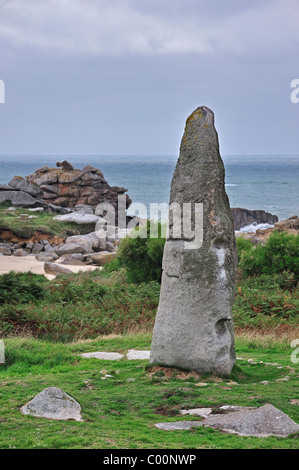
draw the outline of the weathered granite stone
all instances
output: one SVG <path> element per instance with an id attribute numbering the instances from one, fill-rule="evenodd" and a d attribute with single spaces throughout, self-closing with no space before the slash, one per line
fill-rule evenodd
<path id="1" fill-rule="evenodd" d="M 126 357 L 128 360 L 148 360 L 150 355 L 150 351 L 144 350 L 138 350 L 130 349 L 127 354 Z"/>
<path id="2" fill-rule="evenodd" d="M 83 256 L 86 261 L 91 260 L 95 265 L 102 266 L 110 262 L 114 259 L 116 258 L 117 254 L 118 253 L 114 252 L 102 251 L 104 252 L 94 253 L 89 253 Z"/>
<path id="3" fill-rule="evenodd" d="M 10 187 L 16 190 L 20 190 L 25 192 L 33 196 L 38 196 L 42 195 L 42 191 L 37 184 L 28 182 L 24 178 L 17 176 L 16 176 L 12 178 L 12 179 L 8 184 Z"/>
<path id="4" fill-rule="evenodd" d="M 71 420 L 82 421 L 81 412 L 81 406 L 70 396 L 60 389 L 55 387 L 50 387 L 45 389 L 20 409 L 21 413 L 25 415 L 29 415 L 51 419 Z"/>
<path id="5" fill-rule="evenodd" d="M 245 409 L 238 411 L 233 411 L 226 414 L 210 415 L 203 423 L 204 426 L 217 428 L 225 431 L 243 436 L 252 436 L 263 437 L 274 436 L 285 437 L 293 433 L 299 432 L 299 425 L 292 420 L 285 414 L 270 404 L 267 404 L 257 409 L 251 410 Z"/>
<path id="6" fill-rule="evenodd" d="M 194 210 L 191 218 L 193 230 L 195 225 L 195 236 L 192 241 L 191 234 L 176 235 L 172 215 L 169 226 L 169 232 L 164 249 L 162 281 L 160 299 L 154 328 L 150 362 L 217 374 L 229 374 L 235 362 L 233 323 L 231 310 L 234 299 L 237 262 L 237 253 L 234 232 L 234 226 L 224 185 L 224 166 L 219 153 L 218 137 L 214 125 L 214 116 L 211 110 L 203 106 L 195 110 L 187 120 L 181 144 L 180 153 L 172 181 L 170 203 L 176 203 L 183 209 L 183 203 L 203 203 L 203 218 L 202 245 L 200 241 L 200 226 L 196 228 Z"/>
<path id="7" fill-rule="evenodd" d="M 104 360 L 119 360 L 123 358 L 125 356 L 124 355 L 114 352 L 91 352 L 87 353 L 83 353 L 79 355 L 82 357 L 87 358 L 94 358 Z"/>
<path id="8" fill-rule="evenodd" d="M 155 426 L 156 428 L 167 431 L 180 430 L 189 430 L 194 427 L 201 427 L 203 422 L 199 421 L 179 421 L 177 422 L 168 422 L 156 423 Z"/>
<path id="9" fill-rule="evenodd" d="M 86 240 L 81 240 L 81 241 L 74 243 L 67 243 L 60 247 L 54 249 L 55 253 L 59 256 L 62 256 L 66 254 L 77 253 L 90 253 L 92 250 L 92 245 L 90 241 Z"/>
<path id="10" fill-rule="evenodd" d="M 45 262 L 44 265 L 44 270 L 46 274 L 48 274 L 56 276 L 66 274 L 72 274 L 72 271 L 60 265 L 55 264 L 50 262 Z"/>

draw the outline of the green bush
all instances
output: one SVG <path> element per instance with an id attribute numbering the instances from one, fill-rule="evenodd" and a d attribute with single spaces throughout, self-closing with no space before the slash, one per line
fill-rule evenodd
<path id="1" fill-rule="evenodd" d="M 240 258 L 244 252 L 246 252 L 251 251 L 253 247 L 253 243 L 249 240 L 244 238 L 241 236 L 237 237 L 236 236 L 236 241 L 239 257 Z"/>
<path id="2" fill-rule="evenodd" d="M 241 253 L 240 268 L 243 275 L 245 277 L 263 274 L 278 274 L 286 271 L 294 273 L 296 281 L 299 279 L 299 235 L 295 235 L 274 231 L 265 244 L 259 244 L 251 249 L 245 250 Z"/>
<path id="3" fill-rule="evenodd" d="M 163 252 L 165 241 L 165 236 L 163 236 L 163 231 L 165 227 L 162 224 L 151 221 L 147 221 L 147 225 L 138 229 L 136 228 L 131 235 L 123 240 L 118 251 L 118 258 L 120 265 L 126 268 L 128 280 L 135 283 L 154 281 L 161 282 Z M 155 230 L 159 238 L 150 238 L 151 230 Z"/>
<path id="4" fill-rule="evenodd" d="M 10 304 L 34 302 L 45 297 L 46 293 L 46 287 L 47 281 L 44 276 L 34 274 L 30 272 L 24 273 L 17 273 L 12 271 L 8 273 L 0 276 L 0 304 L 10 303 Z"/>

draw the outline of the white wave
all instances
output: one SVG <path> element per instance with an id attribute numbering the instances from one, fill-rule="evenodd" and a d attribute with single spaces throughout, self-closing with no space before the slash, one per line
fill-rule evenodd
<path id="1" fill-rule="evenodd" d="M 256 232 L 256 230 L 261 229 L 261 230 L 269 228 L 273 228 L 275 226 L 265 223 L 257 224 L 256 222 L 252 222 L 254 223 L 248 225 L 241 228 L 240 231 L 241 232 L 245 233 Z"/>
<path id="2" fill-rule="evenodd" d="M 229 184 L 231 183 L 225 183 L 225 186 L 231 186 L 229 187 L 237 186 L 237 184 L 231 184 L 233 183 Z"/>

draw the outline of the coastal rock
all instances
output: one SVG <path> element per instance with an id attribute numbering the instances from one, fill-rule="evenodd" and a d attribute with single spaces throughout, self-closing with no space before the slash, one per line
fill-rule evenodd
<path id="1" fill-rule="evenodd" d="M 58 167 L 60 167 L 65 170 L 73 170 L 74 168 L 70 162 L 69 164 L 69 162 L 65 160 L 61 162 L 57 162 L 56 165 Z"/>
<path id="2" fill-rule="evenodd" d="M 82 421 L 81 411 L 81 407 L 79 403 L 61 389 L 54 387 L 50 387 L 45 389 L 41 392 L 25 405 L 21 407 L 20 412 L 25 415 L 28 415 L 50 419 L 61 420 L 71 420 Z"/>
<path id="3" fill-rule="evenodd" d="M 115 253 L 105 251 L 97 253 L 89 254 L 85 254 L 84 259 L 87 261 L 91 260 L 93 264 L 100 266 L 103 266 L 111 261 L 116 258 L 117 255 L 115 251 Z"/>
<path id="4" fill-rule="evenodd" d="M 93 248 L 88 251 L 102 251 L 106 250 L 106 244 L 107 246 L 106 238 L 102 238 L 97 235 L 97 232 L 91 232 L 91 233 L 84 235 L 76 235 L 68 237 L 65 242 L 69 244 L 70 243 L 79 243 L 82 241 L 86 241 L 91 244 L 91 248 Z"/>
<path id="5" fill-rule="evenodd" d="M 92 243 L 86 240 L 81 240 L 80 242 L 74 243 L 67 243 L 60 247 L 55 248 L 54 250 L 57 255 L 60 256 L 67 254 L 74 253 L 90 253 L 92 250 Z"/>
<path id="6" fill-rule="evenodd" d="M 28 251 L 27 251 L 23 249 L 19 248 L 20 249 L 16 249 L 13 253 L 14 256 L 21 257 L 27 256 L 29 254 Z"/>
<path id="7" fill-rule="evenodd" d="M 55 216 L 54 219 L 66 222 L 70 222 L 78 224 L 96 224 L 100 219 L 101 221 L 101 217 L 92 214 L 77 212 L 71 212 L 71 213 Z"/>
<path id="8" fill-rule="evenodd" d="M 5 202 L 9 202 L 14 206 L 19 207 L 36 207 L 38 206 L 47 207 L 47 204 L 43 201 L 42 201 L 38 198 L 33 197 L 33 196 L 23 191 L 19 190 L 16 191 L 13 190 L 9 191 L 1 191 L 0 194 L 0 203 Z"/>
<path id="9" fill-rule="evenodd" d="M 170 204 L 176 203 L 180 210 L 184 209 L 183 204 L 203 203 L 203 228 L 201 229 L 200 218 L 197 226 L 193 209 L 191 221 L 195 236 L 190 233 L 176 234 L 181 231 L 182 221 L 180 216 L 178 225 L 173 223 L 174 215 L 170 214 L 170 229 L 164 248 L 162 281 L 159 305 L 154 328 L 150 359 L 150 363 L 154 363 L 194 370 L 201 373 L 229 374 L 235 362 L 232 309 L 234 299 L 237 264 L 237 253 L 233 222 L 224 185 L 224 166 L 219 153 L 218 137 L 214 124 L 214 115 L 210 109 L 203 106 L 195 110 L 187 120 L 180 148 L 180 155 L 173 177 L 171 187 Z"/>
<path id="10" fill-rule="evenodd" d="M 11 254 L 11 249 L 9 245 L 4 244 L 0 244 L 0 253 L 3 255 L 10 256 Z"/>
<path id="11" fill-rule="evenodd" d="M 35 197 L 42 195 L 42 191 L 37 184 L 28 182 L 24 178 L 17 176 L 15 176 L 8 184 L 9 186 L 15 190 L 18 190 L 23 191 Z"/>
<path id="12" fill-rule="evenodd" d="M 67 274 L 72 274 L 72 271 L 60 265 L 49 262 L 45 262 L 44 266 L 44 270 L 46 274 L 54 275 L 55 276 Z"/>
<path id="13" fill-rule="evenodd" d="M 44 191 L 42 197 L 47 203 L 62 207 L 73 208 L 80 204 L 96 207 L 98 204 L 108 202 L 115 208 L 116 218 L 118 210 L 118 196 L 127 192 L 127 188 L 117 187 L 110 187 L 105 179 L 101 170 L 89 165 L 85 166 L 82 170 L 73 168 L 69 162 L 61 162 L 62 168 L 55 168 L 43 167 L 37 170 L 32 174 L 26 177 L 26 180 L 31 183 L 35 183 Z M 130 207 L 131 201 L 128 195 L 124 195 L 126 208 Z"/>
<path id="14" fill-rule="evenodd" d="M 253 244 L 261 243 L 265 243 L 274 231 L 281 232 L 285 232 L 288 234 L 299 235 L 299 216 L 295 215 L 287 219 L 274 223 L 274 227 L 270 227 L 266 229 L 257 229 L 256 232 L 245 233 L 239 232 L 235 235 L 251 240 Z"/>
<path id="15" fill-rule="evenodd" d="M 246 226 L 250 225 L 254 223 L 259 224 L 265 224 L 274 225 L 278 220 L 277 216 L 263 210 L 251 210 L 240 208 L 231 208 L 231 211 L 234 222 L 234 226 L 237 231 Z"/>

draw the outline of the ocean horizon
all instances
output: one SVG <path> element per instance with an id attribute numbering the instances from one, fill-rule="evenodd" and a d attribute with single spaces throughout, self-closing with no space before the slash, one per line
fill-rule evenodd
<path id="1" fill-rule="evenodd" d="M 110 186 L 120 186 L 128 189 L 127 193 L 134 203 L 141 203 L 145 205 L 149 216 L 151 203 L 168 204 L 169 200 L 171 180 L 178 156 L 174 155 L 0 155 L 0 184 L 8 183 L 15 176 L 25 177 L 44 165 L 56 167 L 56 161 L 69 160 L 77 169 L 89 164 L 101 169 Z M 230 202 L 230 207 L 238 207 L 253 210 L 264 210 L 278 216 L 280 221 L 299 213 L 298 194 L 299 166 L 299 155 L 223 155 L 226 189 Z M 134 206 L 128 211 L 128 215 L 135 215 Z"/>

